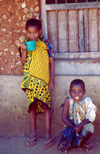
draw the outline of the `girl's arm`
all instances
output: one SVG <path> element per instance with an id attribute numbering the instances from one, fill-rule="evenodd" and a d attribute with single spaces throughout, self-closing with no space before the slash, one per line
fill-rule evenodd
<path id="1" fill-rule="evenodd" d="M 22 50 L 22 55 L 21 60 L 23 67 L 26 60 L 27 54 L 27 50 L 25 49 Z"/>
<path id="2" fill-rule="evenodd" d="M 69 98 L 68 96 L 65 100 L 64 105 L 62 112 L 62 120 L 66 125 L 71 126 L 75 126 L 73 122 L 69 119 Z"/>
<path id="3" fill-rule="evenodd" d="M 49 60 L 50 66 L 50 78 L 49 89 L 50 91 L 53 90 L 54 84 L 54 76 L 55 68 L 54 61 L 53 57 L 48 58 L 51 60 Z"/>
<path id="4" fill-rule="evenodd" d="M 24 64 L 26 60 L 27 56 L 27 52 L 26 47 L 24 43 L 21 43 L 22 53 L 21 60 L 23 67 L 24 65 Z"/>

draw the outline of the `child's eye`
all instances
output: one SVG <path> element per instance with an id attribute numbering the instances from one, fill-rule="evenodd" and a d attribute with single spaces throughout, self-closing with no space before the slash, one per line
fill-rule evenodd
<path id="1" fill-rule="evenodd" d="M 75 93 L 75 91 L 72 91 L 72 93 Z"/>
<path id="2" fill-rule="evenodd" d="M 31 34 L 31 32 L 28 32 L 28 34 Z"/>
<path id="3" fill-rule="evenodd" d="M 81 91 L 78 92 L 81 93 Z"/>

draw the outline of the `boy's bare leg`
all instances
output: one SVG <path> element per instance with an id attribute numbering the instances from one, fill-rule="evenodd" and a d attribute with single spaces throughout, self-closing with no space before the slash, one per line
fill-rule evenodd
<path id="1" fill-rule="evenodd" d="M 90 137 L 94 134 L 90 132 L 88 132 L 86 136 L 83 140 L 83 143 L 89 143 L 87 142 L 91 143 L 89 141 Z"/>
<path id="2" fill-rule="evenodd" d="M 89 152 L 87 151 L 92 151 L 93 149 L 92 143 L 89 141 L 90 137 L 94 134 L 90 132 L 89 131 L 84 139 L 83 138 L 82 144 L 85 148 L 85 151 Z"/>

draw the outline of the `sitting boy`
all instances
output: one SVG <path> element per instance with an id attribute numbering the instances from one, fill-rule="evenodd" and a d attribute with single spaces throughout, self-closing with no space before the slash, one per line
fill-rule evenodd
<path id="1" fill-rule="evenodd" d="M 83 97 L 86 92 L 85 87 L 85 85 L 83 81 L 79 79 L 76 79 L 72 81 L 70 85 L 70 91 L 69 89 L 70 96 L 66 98 L 64 103 L 63 106 L 62 114 L 62 118 L 63 122 L 67 125 L 64 127 L 70 126 L 74 126 L 74 129 L 79 138 L 81 142 L 82 146 L 84 146 L 84 147 L 86 151 L 90 151 L 93 150 L 92 143 L 89 142 L 89 138 L 91 137 L 94 132 L 94 127 L 92 123 L 95 119 L 96 115 L 96 107 L 92 102 L 91 98 L 87 97 Z"/>

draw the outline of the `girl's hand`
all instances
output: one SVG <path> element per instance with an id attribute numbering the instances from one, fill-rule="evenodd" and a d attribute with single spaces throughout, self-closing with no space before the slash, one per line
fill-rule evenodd
<path id="1" fill-rule="evenodd" d="M 22 49 L 26 49 L 26 46 L 22 41 L 20 46 Z"/>
<path id="2" fill-rule="evenodd" d="M 52 91 L 54 87 L 55 86 L 53 81 L 50 81 L 49 86 L 49 90 Z"/>

